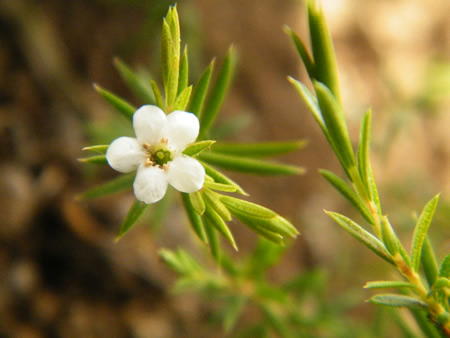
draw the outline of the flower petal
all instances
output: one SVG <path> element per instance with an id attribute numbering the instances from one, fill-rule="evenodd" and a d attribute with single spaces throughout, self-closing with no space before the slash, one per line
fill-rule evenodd
<path id="1" fill-rule="evenodd" d="M 133 125 L 137 139 L 140 144 L 146 143 L 151 144 L 159 143 L 161 136 L 161 132 L 164 127 L 166 123 L 166 116 L 164 112 L 158 107 L 153 105 L 144 105 L 135 112 L 133 116 Z"/>
<path id="2" fill-rule="evenodd" d="M 156 166 L 150 167 L 146 167 L 142 164 L 138 169 L 136 177 L 133 185 L 136 198 L 140 201 L 144 202 L 148 204 L 154 203 L 162 199 L 166 192 L 168 184 L 168 176 L 166 172 L 162 169 Z"/>
<path id="3" fill-rule="evenodd" d="M 191 193 L 200 190 L 203 186 L 204 181 L 205 177 L 205 170 L 203 166 L 196 160 L 190 157 L 182 155 L 178 155 L 169 165 L 168 174 L 168 178 L 169 182 L 173 187 L 179 191 L 187 193 Z"/>
<path id="4" fill-rule="evenodd" d="M 180 152 L 184 150 L 187 145 L 195 141 L 198 135 L 200 126 L 199 125 L 199 120 L 194 114 L 182 111 L 175 111 L 167 115 L 167 123 L 162 133 L 163 137 L 167 138 L 169 142 L 169 147 L 173 150 Z"/>
<path id="5" fill-rule="evenodd" d="M 107 150 L 106 155 L 107 161 L 112 168 L 118 171 L 123 173 L 127 173 L 136 170 L 138 166 L 143 160 L 145 156 L 143 151 L 136 138 L 126 137 L 119 137 L 111 143 Z"/>

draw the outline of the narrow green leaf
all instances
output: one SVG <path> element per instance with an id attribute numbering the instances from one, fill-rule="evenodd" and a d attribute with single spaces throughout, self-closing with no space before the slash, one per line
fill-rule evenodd
<path id="1" fill-rule="evenodd" d="M 180 54 L 180 30 L 178 14 L 175 5 L 169 9 L 169 11 L 163 23 L 167 23 L 167 28 L 163 27 L 163 30 L 168 29 L 170 38 L 165 43 L 166 47 L 169 51 L 167 55 L 167 62 L 168 72 L 165 84 L 166 103 L 167 111 L 168 112 L 172 111 L 177 97 L 179 80 Z"/>
<path id="2" fill-rule="evenodd" d="M 322 83 L 315 81 L 313 82 L 316 92 L 321 112 L 331 139 L 332 139 L 336 153 L 343 167 L 346 171 L 355 165 L 355 159 L 348 131 L 343 111 L 340 105 L 329 88 L 328 88 Z"/>
<path id="3" fill-rule="evenodd" d="M 411 255 L 412 267 L 413 271 L 418 272 L 420 264 L 421 257 L 422 251 L 422 246 L 433 217 L 439 199 L 439 195 L 437 195 L 427 203 L 418 219 L 414 232 L 413 237 Z"/>
<path id="4" fill-rule="evenodd" d="M 205 214 L 204 214 L 206 218 L 213 227 L 218 231 L 228 240 L 235 250 L 238 250 L 234 239 L 230 231 L 222 218 L 211 205 L 212 204 L 207 203 L 206 206 Z"/>
<path id="5" fill-rule="evenodd" d="M 249 202 L 244 200 L 229 196 L 225 195 L 221 195 L 221 200 L 230 210 L 234 210 L 250 218 L 263 219 L 269 220 L 277 216 L 277 213 L 269 209 L 254 203 Z"/>
<path id="6" fill-rule="evenodd" d="M 221 262 L 221 253 L 220 242 L 218 236 L 217 231 L 213 224 L 210 222 L 209 218 L 204 215 L 202 218 L 203 221 L 205 226 L 204 227 L 211 253 L 217 262 Z"/>
<path id="7" fill-rule="evenodd" d="M 369 185 L 369 176 L 368 167 L 370 166 L 369 161 L 369 153 L 371 134 L 371 109 L 369 109 L 364 116 L 361 124 L 360 133 L 360 141 L 357 154 L 358 168 L 359 174 L 364 185 L 366 193 L 370 196 Z"/>
<path id="8" fill-rule="evenodd" d="M 237 190 L 235 191 L 238 193 L 248 196 L 248 194 L 235 182 L 209 165 L 202 161 L 200 161 L 204 168 L 207 175 L 213 178 L 215 182 L 235 186 Z"/>
<path id="9" fill-rule="evenodd" d="M 183 154 L 187 155 L 188 156 L 193 156 L 197 155 L 203 151 L 210 148 L 217 141 L 208 140 L 204 140 L 206 141 L 201 141 L 193 143 L 187 146 L 183 152 Z"/>
<path id="10" fill-rule="evenodd" d="M 317 1 L 308 1 L 308 10 L 310 37 L 314 66 L 314 75 L 316 80 L 325 84 L 332 92 L 339 106 L 341 106 L 341 101 L 339 88 L 339 84 L 336 60 L 333 44 L 327 25 L 326 19 L 323 11 Z"/>
<path id="11" fill-rule="evenodd" d="M 379 288 L 415 288 L 415 285 L 411 283 L 403 281 L 374 281 L 372 282 L 367 282 L 364 288 L 370 289 Z"/>
<path id="12" fill-rule="evenodd" d="M 290 37 L 294 43 L 298 53 L 301 58 L 310 78 L 313 79 L 315 78 L 314 71 L 314 62 L 311 56 L 300 37 L 289 27 L 285 25 L 284 29 L 285 31 Z"/>
<path id="13" fill-rule="evenodd" d="M 208 163 L 222 168 L 251 174 L 270 175 L 296 175 L 304 173 L 304 168 L 295 166 L 261 160 L 235 156 L 211 152 L 204 152 L 199 155 L 199 159 Z"/>
<path id="14" fill-rule="evenodd" d="M 341 193 L 360 213 L 370 224 L 375 224 L 375 220 L 374 220 L 372 215 L 368 209 L 366 205 L 354 191 L 339 177 L 330 171 L 323 169 L 319 171 L 321 175 Z"/>
<path id="15" fill-rule="evenodd" d="M 429 286 L 431 287 L 434 283 L 438 277 L 439 271 L 438 264 L 434 253 L 433 248 L 427 235 L 423 244 L 422 250 L 421 261 L 424 272 Z"/>
<path id="16" fill-rule="evenodd" d="M 440 269 L 439 277 L 443 277 L 448 278 L 450 279 L 450 253 L 449 255 L 448 253 L 442 262 Z"/>
<path id="17" fill-rule="evenodd" d="M 180 93 L 175 102 L 173 108 L 174 111 L 177 110 L 185 111 L 190 99 L 191 94 L 192 90 L 192 86 L 188 86 L 190 87 L 187 87 Z"/>
<path id="18" fill-rule="evenodd" d="M 405 307 L 411 309 L 426 309 L 428 304 L 418 299 L 411 297 L 402 295 L 390 294 L 381 294 L 373 297 L 369 299 L 370 302 L 376 304 L 395 307 Z"/>
<path id="19" fill-rule="evenodd" d="M 163 110 L 165 110 L 164 102 L 162 97 L 161 92 L 157 84 L 154 80 L 152 80 L 150 81 L 151 85 L 151 89 L 152 88 L 155 99 L 155 102 L 158 107 Z"/>
<path id="20" fill-rule="evenodd" d="M 199 138 L 203 138 L 212 126 L 221 107 L 226 93 L 227 93 L 234 72 L 236 61 L 236 53 L 233 47 L 230 47 L 226 57 L 217 77 L 216 81 L 206 102 L 203 112 L 199 117 L 200 121 L 200 127 Z"/>
<path id="21" fill-rule="evenodd" d="M 232 330 L 240 316 L 247 302 L 246 298 L 240 295 L 232 295 L 225 306 L 223 324 L 225 331 L 229 333 Z"/>
<path id="22" fill-rule="evenodd" d="M 124 236 L 137 222 L 142 215 L 149 206 L 149 204 L 136 200 L 133 204 L 128 213 L 119 231 L 119 233 L 116 239 L 117 240 L 118 240 Z"/>
<path id="23" fill-rule="evenodd" d="M 261 226 L 261 224 L 257 222 L 251 220 L 244 217 L 239 217 L 235 215 L 236 218 L 238 219 L 245 225 L 250 229 L 259 235 L 268 240 L 278 245 L 283 246 L 285 245 L 284 237 L 281 235 L 277 233 L 272 232 Z"/>
<path id="24" fill-rule="evenodd" d="M 121 175 L 101 185 L 87 191 L 77 196 L 77 198 L 82 200 L 101 197 L 119 192 L 129 189 L 131 189 L 135 178 L 135 173 L 130 173 L 128 174 Z"/>
<path id="25" fill-rule="evenodd" d="M 192 275 L 203 270 L 198 263 L 185 251 L 180 249 L 173 251 L 166 249 L 161 249 L 158 253 L 160 256 L 170 268 L 179 274 L 183 276 L 187 276 Z"/>
<path id="26" fill-rule="evenodd" d="M 288 81 L 292 84 L 299 94 L 313 115 L 316 121 L 319 125 L 322 131 L 325 136 L 327 141 L 342 164 L 344 161 L 335 142 L 329 131 L 324 119 L 316 97 L 312 94 L 306 86 L 299 81 L 291 77 L 288 77 Z M 344 168 L 346 171 L 348 177 L 350 177 L 348 170 Z"/>
<path id="27" fill-rule="evenodd" d="M 207 235 L 206 235 L 202 219 L 196 211 L 193 206 L 190 199 L 190 195 L 186 193 L 181 194 L 184 207 L 192 228 L 199 238 L 203 243 L 208 243 Z"/>
<path id="28" fill-rule="evenodd" d="M 163 24 L 161 36 L 161 55 L 162 69 L 162 73 L 164 88 L 166 95 L 168 91 L 168 86 L 171 69 L 171 63 L 173 59 L 174 50 L 173 49 L 173 40 L 171 34 L 170 28 L 166 18 L 163 20 Z M 169 16 L 170 9 L 168 14 Z"/>
<path id="29" fill-rule="evenodd" d="M 212 73 L 214 66 L 215 60 L 213 60 L 206 69 L 205 69 L 196 85 L 195 85 L 192 96 L 189 106 L 188 110 L 198 116 L 201 116 L 205 99 L 208 89 Z"/>
<path id="30" fill-rule="evenodd" d="M 359 225 L 350 219 L 340 214 L 332 212 L 324 211 L 332 218 L 345 230 L 379 256 L 391 264 L 395 265 L 391 255 L 387 252 L 382 242 L 375 237 L 364 229 Z"/>
<path id="31" fill-rule="evenodd" d="M 124 81 L 136 96 L 146 104 L 155 104 L 155 99 L 150 87 L 147 81 L 140 76 L 137 72 L 132 70 L 128 65 L 118 58 L 114 58 L 113 62 L 116 68 L 119 72 L 121 76 Z"/>
<path id="32" fill-rule="evenodd" d="M 95 164 L 107 164 L 106 156 L 104 155 L 97 155 L 95 156 L 91 156 L 83 158 L 77 159 L 81 162 Z"/>
<path id="33" fill-rule="evenodd" d="M 132 118 L 136 110 L 136 108 L 125 100 L 117 96 L 111 92 L 103 88 L 96 84 L 94 84 L 94 89 L 101 95 L 102 95 L 105 100 L 120 113 L 124 116 L 130 120 L 132 120 Z"/>
<path id="34" fill-rule="evenodd" d="M 381 235 L 385 246 L 394 258 L 398 252 L 402 257 L 404 261 L 409 268 L 411 266 L 411 262 L 410 258 L 396 234 L 390 222 L 386 216 L 382 216 L 381 223 Z"/>
<path id="35" fill-rule="evenodd" d="M 189 194 L 190 201 L 192 206 L 197 213 L 200 216 L 204 214 L 205 210 L 205 203 L 201 193 L 198 191 L 196 192 L 192 193 Z"/>
<path id="36" fill-rule="evenodd" d="M 188 84 L 189 75 L 188 54 L 188 48 L 186 45 L 180 61 L 179 76 L 178 93 L 178 97 L 184 89 L 187 88 Z"/>
<path id="37" fill-rule="evenodd" d="M 159 255 L 170 268 L 176 272 L 180 274 L 184 274 L 186 269 L 186 268 L 182 262 L 180 262 L 178 255 L 174 252 L 170 250 L 166 249 L 160 249 L 159 251 Z"/>
<path id="38" fill-rule="evenodd" d="M 368 162 L 367 165 L 366 169 L 368 173 L 368 186 L 371 199 L 371 202 L 373 202 L 376 209 L 379 215 L 383 214 L 382 213 L 381 205 L 379 197 L 378 191 L 370 162 Z"/>
<path id="39" fill-rule="evenodd" d="M 90 151 L 95 152 L 101 154 L 105 154 L 109 146 L 110 145 L 94 145 L 96 146 L 91 146 L 85 147 L 81 150 L 86 151 Z"/>
<path id="40" fill-rule="evenodd" d="M 396 256 L 396 254 L 400 252 L 399 244 L 400 246 L 399 240 L 395 232 L 390 223 L 386 217 L 383 217 L 381 223 L 381 227 L 382 239 L 384 244 L 388 251 L 392 256 Z"/>
<path id="41" fill-rule="evenodd" d="M 219 191 L 228 192 L 235 192 L 237 191 L 237 187 L 233 185 L 226 184 L 213 182 L 207 181 L 204 182 L 204 187 L 207 188 Z"/>
<path id="42" fill-rule="evenodd" d="M 214 152 L 232 155 L 254 157 L 261 157 L 279 155 L 294 151 L 302 148 L 308 143 L 302 139 L 301 141 L 275 142 L 254 143 L 250 144 L 246 143 L 219 143 L 214 146 Z"/>
<path id="43" fill-rule="evenodd" d="M 235 210 L 230 210 L 234 217 L 240 221 L 249 228 L 265 238 L 277 244 L 281 245 L 285 245 L 285 237 L 296 237 L 289 234 L 287 234 L 285 229 L 273 224 L 272 220 L 268 220 L 253 218 L 243 213 L 241 213 Z"/>
<path id="44" fill-rule="evenodd" d="M 167 112 L 175 111 L 174 110 L 175 104 L 177 96 L 178 86 L 179 64 L 179 60 L 174 58 L 171 63 L 173 64 L 171 67 L 169 75 L 169 81 L 168 85 L 167 90 L 165 93 L 166 105 Z"/>
<path id="45" fill-rule="evenodd" d="M 322 131 L 326 137 L 329 143 L 332 144 L 332 141 L 329 134 L 318 103 L 317 99 L 305 85 L 299 81 L 291 77 L 288 77 L 288 81 L 292 84 L 303 100 L 306 105 L 313 115 L 316 121 L 319 125 Z"/>
<path id="46" fill-rule="evenodd" d="M 223 220 L 227 221 L 231 221 L 232 217 L 229 211 L 221 201 L 220 199 L 220 195 L 208 189 L 202 189 L 202 194 L 207 204 L 209 204 L 218 214 Z"/>
<path id="47" fill-rule="evenodd" d="M 299 233 L 297 229 L 288 221 L 271 210 L 262 206 L 246 201 L 229 196 L 221 195 L 220 199 L 226 206 L 231 213 L 242 222 L 247 225 L 250 225 L 254 227 L 263 228 L 268 231 L 283 236 L 295 238 Z"/>
<path id="48" fill-rule="evenodd" d="M 170 28 L 170 32 L 173 43 L 172 47 L 174 51 L 174 54 L 179 60 L 180 56 L 180 40 L 181 42 L 180 35 L 180 30 L 179 19 L 177 10 L 176 5 L 170 7 L 168 13 L 166 17 L 168 24 Z"/>

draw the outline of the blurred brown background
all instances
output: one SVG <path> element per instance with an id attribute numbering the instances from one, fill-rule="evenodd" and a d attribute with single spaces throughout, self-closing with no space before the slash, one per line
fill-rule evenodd
<path id="1" fill-rule="evenodd" d="M 118 135 L 121 121 L 92 89 L 92 83 L 96 82 L 139 105 L 120 80 L 112 64 L 112 58 L 118 56 L 135 67 L 147 67 L 158 77 L 160 19 L 165 15 L 170 1 L 112 0 L 59 1 L 1 0 L 0 10 L 0 336 L 21 337 L 173 337 L 181 335 L 196 337 L 220 336 L 220 330 L 204 324 L 209 312 L 208 304 L 192 295 L 175 297 L 169 292 L 175 276 L 158 259 L 157 251 L 161 248 L 194 247 L 194 243 L 181 210 L 175 208 L 163 226 L 151 235 L 146 221 L 115 245 L 114 236 L 133 199 L 131 194 L 123 194 L 88 202 L 76 202 L 75 195 L 116 175 L 110 168 L 97 168 L 77 162 L 83 146 L 109 142 Z M 360 289 L 366 281 L 389 276 L 393 273 L 371 253 L 327 219 L 322 209 L 351 212 L 346 203 L 316 172 L 319 167 L 341 172 L 319 129 L 286 79 L 288 74 L 305 80 L 300 61 L 282 28 L 286 23 L 305 37 L 306 22 L 302 2 L 293 0 L 217 1 L 186 0 L 178 2 L 183 42 L 189 43 L 192 79 L 197 79 L 202 68 L 216 55 L 220 61 L 231 43 L 235 44 L 241 58 L 233 87 L 222 111 L 220 121 L 243 115 L 249 125 L 232 140 L 251 141 L 309 139 L 308 148 L 282 158 L 287 162 L 305 166 L 309 172 L 301 177 L 261 178 L 233 175 L 251 195 L 253 200 L 269 207 L 292 220 L 303 233 L 276 268 L 275 281 L 317 266 L 325 267 L 331 276 L 330 293 L 353 290 L 358 300 L 350 316 L 370 322 L 373 307 L 362 302 L 370 295 Z M 420 1 L 331 0 L 323 1 L 336 47 L 343 95 L 353 139 L 357 141 L 359 120 L 369 105 L 374 111 L 373 154 L 375 176 L 379 182 L 386 211 L 407 243 L 413 231 L 412 212 L 417 212 L 438 191 L 442 192 L 440 206 L 431 231 L 438 256 L 443 257 L 450 249 L 448 220 L 450 215 L 450 114 L 449 110 L 450 2 L 443 0 Z M 234 224 L 241 256 L 251 248 L 255 235 Z"/>

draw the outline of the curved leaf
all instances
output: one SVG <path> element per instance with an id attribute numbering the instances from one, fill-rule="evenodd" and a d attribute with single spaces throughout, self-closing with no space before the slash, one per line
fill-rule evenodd
<path id="1" fill-rule="evenodd" d="M 375 224 L 375 221 L 372 215 L 366 206 L 366 205 L 354 191 L 339 177 L 330 171 L 326 170 L 319 170 L 320 174 L 342 194 L 360 213 L 371 225 Z"/>
<path id="2" fill-rule="evenodd" d="M 369 299 L 370 302 L 376 304 L 395 307 L 405 307 L 411 309 L 426 309 L 428 304 L 418 299 L 411 297 L 402 295 L 390 294 L 380 294 L 382 295 L 377 295 Z"/>
<path id="3" fill-rule="evenodd" d="M 76 197 L 82 199 L 87 199 L 96 198 L 108 195 L 126 190 L 131 189 L 135 178 L 135 173 L 121 175 L 115 178 L 108 182 L 87 191 Z"/>
<path id="4" fill-rule="evenodd" d="M 209 148 L 214 144 L 215 144 L 215 141 L 207 140 L 203 141 L 197 142 L 191 144 L 187 146 L 183 152 L 183 154 L 190 156 L 194 156 Z"/>
<path id="5" fill-rule="evenodd" d="M 141 76 L 135 71 L 130 68 L 127 64 L 118 58 L 114 58 L 113 62 L 116 68 L 119 72 L 121 76 L 124 81 L 136 96 L 146 104 L 155 104 L 155 99 L 150 86 L 148 79 L 145 79 Z"/>
<path id="6" fill-rule="evenodd" d="M 415 288 L 415 285 L 411 283 L 403 281 L 374 281 L 372 282 L 367 282 L 364 288 L 370 289 L 377 288 Z"/>
<path id="7" fill-rule="evenodd" d="M 422 251 L 422 246 L 433 217 L 439 198 L 439 194 L 427 203 L 418 219 L 414 232 L 412 245 L 411 258 L 412 264 L 412 268 L 416 273 L 419 269 L 420 262 Z"/>
<path id="8" fill-rule="evenodd" d="M 97 84 L 93 84 L 94 88 L 99 94 L 103 96 L 104 99 L 114 107 L 117 111 L 130 120 L 132 120 L 132 118 L 136 110 L 136 108 L 128 102 L 125 100 L 117 96 L 111 92 L 101 87 Z"/>
<path id="9" fill-rule="evenodd" d="M 325 211 L 330 217 L 334 219 L 337 223 L 354 237 L 365 245 L 379 256 L 384 259 L 391 264 L 395 265 L 391 255 L 387 252 L 382 242 L 374 236 L 365 230 L 359 225 L 350 219 L 340 214 L 332 212 Z"/>
<path id="10" fill-rule="evenodd" d="M 230 48 L 223 64 L 219 72 L 217 79 L 207 100 L 203 112 L 199 115 L 200 123 L 200 129 L 199 138 L 203 137 L 213 124 L 216 118 L 218 112 L 222 105 L 224 97 L 228 90 L 234 72 L 236 61 L 236 53 L 233 47 Z"/>
<path id="11" fill-rule="evenodd" d="M 204 102 L 208 89 L 212 73 L 214 66 L 215 60 L 214 59 L 204 71 L 200 77 L 197 84 L 194 87 L 191 100 L 189 106 L 188 111 L 198 116 L 202 114 Z"/>
<path id="12" fill-rule="evenodd" d="M 119 231 L 119 233 L 116 239 L 117 241 L 121 238 L 134 226 L 145 211 L 149 206 L 149 204 L 136 200 L 133 204 L 128 213 Z"/>

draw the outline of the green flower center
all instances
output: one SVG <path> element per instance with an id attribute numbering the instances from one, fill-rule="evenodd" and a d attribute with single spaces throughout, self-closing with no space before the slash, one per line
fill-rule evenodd
<path id="1" fill-rule="evenodd" d="M 143 148 L 145 149 L 148 156 L 145 162 L 145 166 L 158 166 L 163 169 L 167 169 L 169 162 L 173 160 L 173 156 L 172 152 L 168 149 L 167 144 L 167 140 L 162 138 L 159 145 L 155 146 L 148 144 L 143 144 Z"/>
<path id="2" fill-rule="evenodd" d="M 153 153 L 151 157 L 152 162 L 156 163 L 158 165 L 162 166 L 173 160 L 173 158 L 172 154 L 169 150 L 165 149 L 160 149 Z"/>

